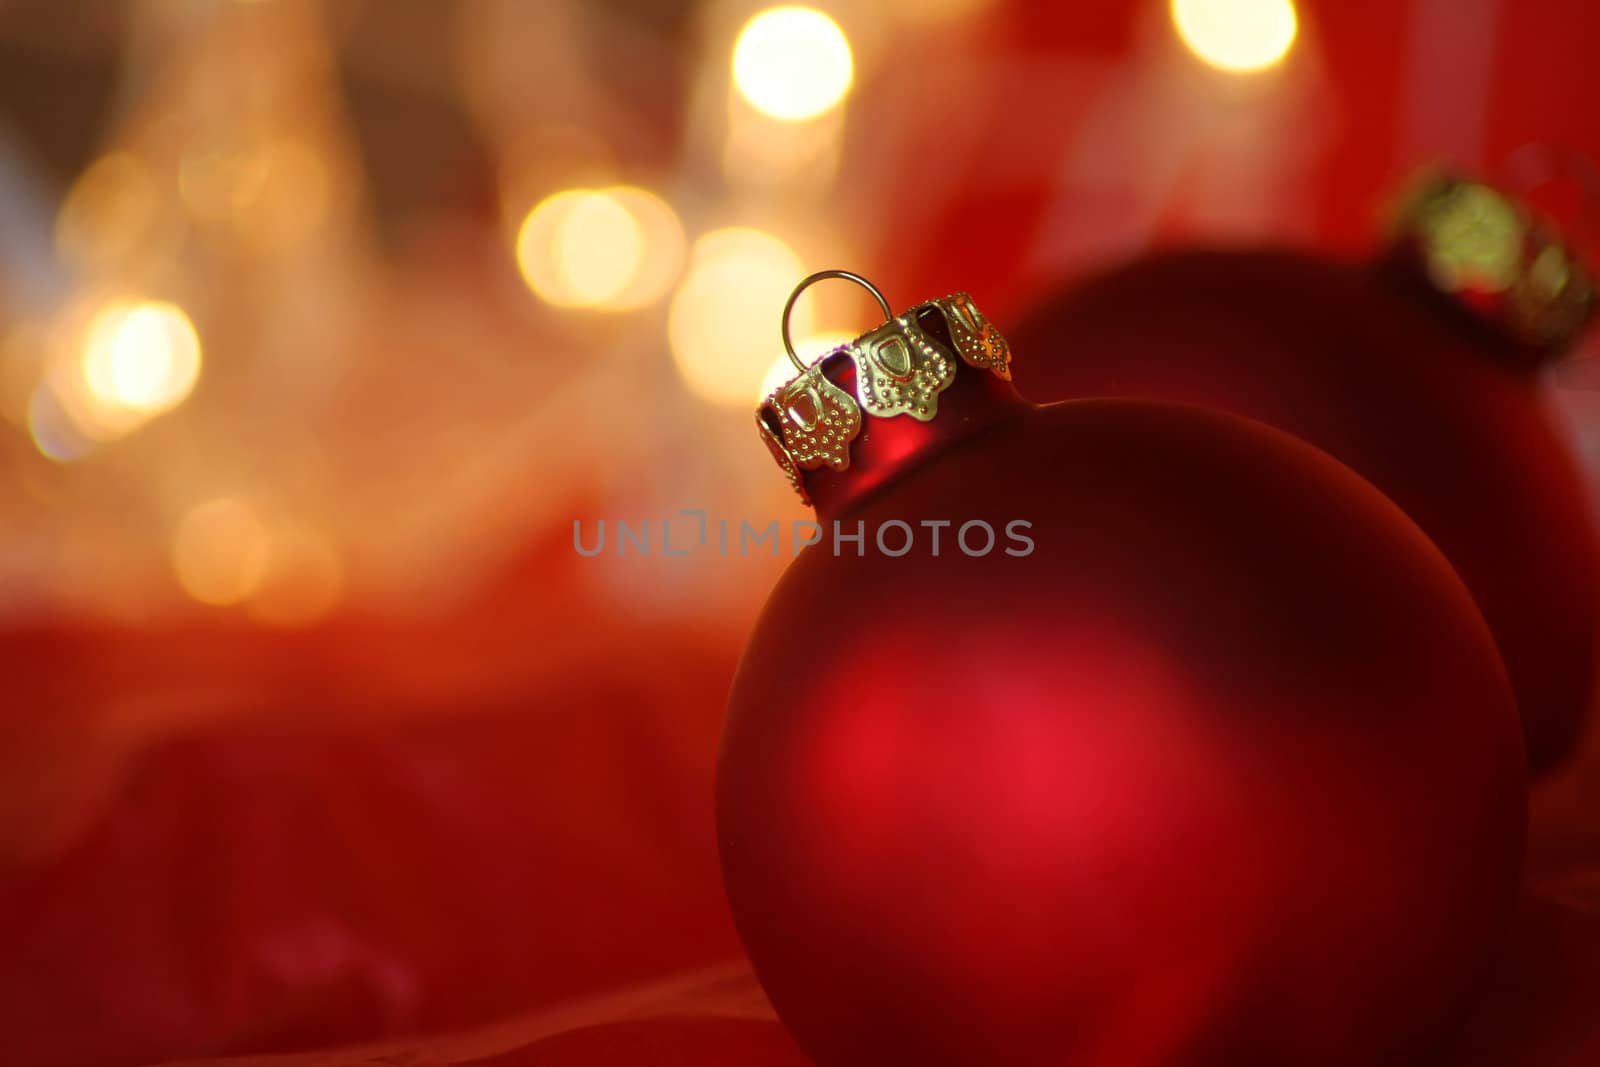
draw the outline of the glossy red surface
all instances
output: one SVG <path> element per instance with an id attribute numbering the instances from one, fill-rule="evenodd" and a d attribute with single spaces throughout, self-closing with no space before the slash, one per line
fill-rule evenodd
<path id="1" fill-rule="evenodd" d="M 728 894 L 744 942 L 779 1015 L 822 1067 L 938 1065 L 1413 1064 L 1450 1029 L 1488 968 L 1512 907 L 1522 846 L 1525 774 L 1512 698 L 1490 636 L 1459 579 L 1417 528 L 1369 485 L 1321 453 L 1258 424 L 1183 406 L 1129 401 L 1083 401 L 1030 410 L 981 430 L 844 511 L 846 521 L 1032 521 L 1033 555 L 966 557 L 949 543 L 935 559 L 925 539 L 903 559 L 808 548 L 780 581 L 752 638 L 733 688 L 718 775 L 719 838 Z"/>
<path id="2" fill-rule="evenodd" d="M 1570 754 L 1582 727 L 1593 688 L 1597 587 L 1593 529 L 1579 469 L 1549 411 L 1526 353 L 1501 343 L 1436 297 L 1388 271 L 1287 252 L 1201 252 L 1160 255 L 1102 275 L 1044 301 L 1010 333 L 1020 355 L 1016 378 L 1023 393 L 1040 402 L 1092 396 L 1149 397 L 1193 402 L 1257 418 L 1316 445 L 1357 470 L 1402 507 L 1440 547 L 1467 583 L 1497 639 L 1521 707 L 1531 767 L 1546 770 Z"/>

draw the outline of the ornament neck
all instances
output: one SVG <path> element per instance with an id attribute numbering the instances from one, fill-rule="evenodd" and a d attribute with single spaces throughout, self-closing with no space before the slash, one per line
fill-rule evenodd
<path id="1" fill-rule="evenodd" d="M 1428 315 L 1461 341 L 1467 354 L 1493 363 L 1515 376 L 1536 376 L 1565 358 L 1567 351 L 1564 347 L 1527 343 L 1491 321 L 1496 313 L 1495 301 L 1469 293 L 1444 292 L 1426 276 L 1416 262 L 1403 253 L 1391 253 L 1376 261 L 1375 273 L 1382 286 L 1405 302 L 1425 309 Z"/>
<path id="2" fill-rule="evenodd" d="M 1574 346 L 1597 308 L 1595 280 L 1557 232 L 1535 217 L 1514 197 L 1483 183 L 1446 174 L 1429 174 L 1415 184 L 1395 217 L 1390 246 L 1379 270 L 1393 282 L 1426 295 L 1424 299 L 1474 322 L 1487 350 L 1490 346 L 1505 364 L 1523 372 L 1534 372 L 1560 359 Z"/>
<path id="3" fill-rule="evenodd" d="M 863 418 L 860 433 L 849 446 L 849 466 L 841 470 L 825 465 L 799 472 L 801 485 L 814 507 L 819 520 L 826 522 L 843 515 L 892 482 L 923 465 L 957 443 L 999 423 L 1014 419 L 1030 408 L 1009 379 L 951 359 L 959 366 L 952 382 L 937 398 L 937 416 L 924 421 L 906 415 Z M 820 368 L 823 376 L 850 396 L 858 393 L 858 366 L 845 353 L 836 353 L 826 358 Z M 917 322 L 934 341 L 953 355 L 956 350 L 943 315 L 931 308 L 917 315 Z"/>
<path id="4" fill-rule="evenodd" d="M 824 521 L 845 513 L 884 486 L 985 427 L 1019 416 L 1030 408 L 1011 385 L 1009 345 L 963 291 L 922 304 L 897 317 L 882 294 L 862 277 L 846 271 L 829 270 L 810 275 L 797 286 L 783 312 L 782 333 L 786 351 L 801 373 L 772 393 L 757 411 L 756 424 L 763 441 L 796 490 Z M 788 332 L 789 316 L 797 297 L 809 285 L 827 278 L 845 278 L 866 287 L 881 305 L 886 321 L 808 367 L 796 357 Z"/>

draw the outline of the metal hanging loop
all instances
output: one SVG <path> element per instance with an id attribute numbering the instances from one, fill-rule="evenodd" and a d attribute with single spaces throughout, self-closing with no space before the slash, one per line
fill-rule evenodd
<path id="1" fill-rule="evenodd" d="M 866 289 L 876 300 L 882 311 L 886 322 L 893 317 L 892 309 L 884 296 L 870 281 L 855 273 L 843 270 L 825 270 L 807 276 L 795 288 L 790 295 L 783 310 L 781 324 L 781 334 L 787 356 L 799 371 L 805 372 L 808 368 L 797 355 L 790 335 L 790 321 L 793 308 L 798 298 L 804 290 L 819 281 L 836 278 L 851 281 Z"/>

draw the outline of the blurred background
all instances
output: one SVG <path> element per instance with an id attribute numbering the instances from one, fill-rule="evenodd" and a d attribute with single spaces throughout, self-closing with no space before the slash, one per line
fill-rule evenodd
<path id="1" fill-rule="evenodd" d="M 1001 328 L 1048 285 L 1157 245 L 1275 241 L 1356 254 L 1373 247 L 1385 198 L 1415 166 L 1443 159 L 1540 194 L 1584 241 L 1581 195 L 1544 181 L 1552 154 L 1600 152 L 1592 79 L 1600 7 L 1587 0 L 1142 0 L 1076 4 L 991 0 L 821 0 L 803 9 L 732 0 L 0 0 L 0 945 L 0 1025 L 41 1062 L 141 1062 L 162 1056 L 279 1048 L 471 1023 L 514 1008 L 737 953 L 718 890 L 707 795 L 722 701 L 743 634 L 786 559 L 713 552 L 717 523 L 808 517 L 752 431 L 752 407 L 784 371 L 778 311 L 801 275 L 832 266 L 865 272 L 900 306 L 965 288 Z M 818 288 L 796 308 L 797 347 L 812 356 L 875 324 L 879 314 L 855 289 Z M 1555 373 L 1552 391 L 1590 465 L 1600 462 L 1599 378 L 1580 355 Z M 653 551 L 584 557 L 573 551 L 573 521 L 650 524 Z M 661 529 L 693 542 L 698 519 L 705 512 L 711 539 L 681 558 L 660 551 Z"/>

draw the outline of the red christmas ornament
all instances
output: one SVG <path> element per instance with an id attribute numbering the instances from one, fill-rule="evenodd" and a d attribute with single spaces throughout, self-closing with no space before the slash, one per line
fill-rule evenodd
<path id="1" fill-rule="evenodd" d="M 718 773 L 717 810 L 725 882 L 740 934 L 777 1011 L 818 1065 L 1003 1065 L 1413 1064 L 1442 1039 L 1485 971 L 1513 901 L 1523 835 L 1525 773 L 1512 698 L 1488 631 L 1449 564 L 1400 511 L 1347 468 L 1281 432 L 1225 414 L 1154 401 L 1088 400 L 1035 408 L 1010 387 L 1006 345 L 962 294 L 891 319 L 780 389 L 757 416 L 767 444 L 817 510 L 822 539 L 793 561 L 756 625 L 732 690 Z"/>
<path id="2" fill-rule="evenodd" d="M 1424 183 L 1401 215 L 1392 252 L 1378 262 L 1352 265 L 1285 250 L 1195 251 L 1157 254 L 1047 298 L 1020 327 L 1017 343 L 1035 356 L 1019 377 L 1020 388 L 1037 401 L 1116 395 L 1189 401 L 1257 418 L 1318 446 L 1353 467 L 1401 506 L 1437 544 L 1465 580 L 1495 635 L 1520 705 L 1530 763 L 1536 771 L 1552 767 L 1572 750 L 1592 695 L 1597 594 L 1594 538 L 1581 476 L 1539 389 L 1539 369 L 1576 336 L 1594 304 L 1594 290 L 1577 262 L 1510 200 L 1481 184 L 1439 177 Z"/>

